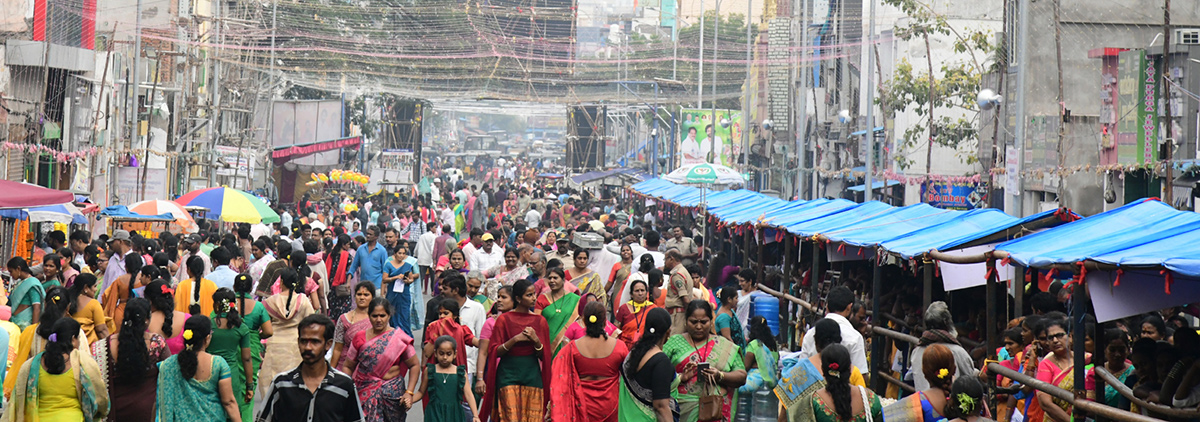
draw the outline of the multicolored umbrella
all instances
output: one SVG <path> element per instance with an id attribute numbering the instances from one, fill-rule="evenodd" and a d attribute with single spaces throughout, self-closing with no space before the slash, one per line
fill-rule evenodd
<path id="1" fill-rule="evenodd" d="M 187 193 L 174 201 L 183 206 L 199 206 L 208 208 L 207 217 L 226 222 L 243 223 L 273 223 L 281 221 L 279 215 L 271 209 L 265 202 L 251 194 L 232 188 L 217 187 L 197 190 Z"/>
<path id="2" fill-rule="evenodd" d="M 175 224 L 177 224 L 189 233 L 194 233 L 198 232 L 198 226 L 188 212 L 178 203 L 172 201 L 160 200 L 147 200 L 132 204 L 127 208 L 131 211 L 138 214 L 148 215 L 171 214 L 175 219 Z"/>

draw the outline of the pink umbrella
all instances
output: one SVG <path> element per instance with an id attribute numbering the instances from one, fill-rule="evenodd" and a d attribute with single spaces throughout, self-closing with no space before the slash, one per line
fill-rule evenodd
<path id="1" fill-rule="evenodd" d="M 37 185 L 4 180 L 0 180 L 0 191 L 5 194 L 0 196 L 0 209 L 13 209 L 32 208 L 44 206 L 66 204 L 73 202 L 75 198 L 73 194 L 69 192 L 45 188 Z"/>
<path id="2" fill-rule="evenodd" d="M 127 208 L 134 213 L 145 215 L 149 215 L 170 214 L 175 217 L 175 223 L 182 227 L 187 233 L 196 233 L 198 230 L 198 226 L 188 212 L 184 210 L 182 205 L 172 201 L 160 200 L 146 200 L 131 205 Z"/>

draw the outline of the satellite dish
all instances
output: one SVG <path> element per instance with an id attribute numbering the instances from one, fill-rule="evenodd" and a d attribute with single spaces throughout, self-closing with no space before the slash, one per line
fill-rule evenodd
<path id="1" fill-rule="evenodd" d="M 1003 97 L 990 89 L 982 89 L 977 95 L 977 103 L 982 110 L 989 110 L 997 106 L 1001 102 Z"/>

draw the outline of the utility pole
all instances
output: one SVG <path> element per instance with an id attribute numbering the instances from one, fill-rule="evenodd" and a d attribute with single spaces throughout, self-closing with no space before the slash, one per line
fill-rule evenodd
<path id="1" fill-rule="evenodd" d="M 1160 68 L 1161 78 L 1161 91 L 1164 101 L 1165 125 L 1165 155 L 1163 159 L 1165 164 L 1165 177 L 1162 197 L 1167 204 L 1173 206 L 1173 170 L 1172 165 L 1173 145 L 1173 128 L 1171 104 L 1170 56 L 1171 40 L 1170 5 L 1170 0 L 1164 0 L 1163 51 L 1163 61 Z"/>
<path id="2" fill-rule="evenodd" d="M 717 134 L 720 127 L 716 114 L 717 87 L 717 70 L 718 62 L 717 58 L 718 48 L 720 16 L 720 0 L 715 0 L 715 15 L 712 57 L 714 61 L 712 65 L 712 94 L 713 98 L 710 102 L 711 108 L 711 123 L 713 130 L 713 135 L 709 138 L 710 144 L 710 152 L 713 157 L 711 163 L 716 164 L 721 164 L 721 158 L 717 151 Z"/>
<path id="3" fill-rule="evenodd" d="M 703 93 L 704 58 L 704 35 L 705 31 L 704 0 L 701 0 L 700 13 L 701 11 L 700 22 L 699 55 L 698 80 L 697 84 L 698 88 L 697 95 L 697 104 L 695 108 L 702 109 Z"/>
<path id="4" fill-rule="evenodd" d="M 680 12 L 681 0 L 665 0 L 668 1 L 675 1 L 676 3 L 672 28 L 673 48 L 672 73 L 672 80 L 678 81 L 677 72 L 679 37 L 679 27 L 681 22 L 679 18 Z"/>
<path id="5" fill-rule="evenodd" d="M 1015 177 L 1017 185 L 1017 192 L 1007 192 L 1015 196 L 1011 214 L 1023 218 L 1023 185 L 1020 173 L 1024 166 L 1023 161 L 1023 153 L 1026 134 L 1026 127 L 1028 120 L 1026 102 L 1026 92 L 1028 87 L 1029 57 L 1029 33 L 1030 29 L 1029 20 L 1031 0 L 1020 0 L 1018 52 L 1017 58 L 1018 62 L 1017 79 L 1016 106 L 1015 149 L 1018 156 L 1016 158 L 1018 173 Z"/>
<path id="6" fill-rule="evenodd" d="M 133 67 L 130 73 L 129 83 L 130 91 L 130 100 L 133 107 L 129 117 L 131 130 L 129 149 L 134 149 L 136 141 L 140 135 L 138 99 L 138 95 L 140 82 L 141 50 L 141 14 L 142 0 L 137 0 L 135 12 L 135 34 L 133 58 Z"/>
<path id="7" fill-rule="evenodd" d="M 746 36 L 747 40 L 746 53 L 746 74 L 744 98 L 744 107 L 742 113 L 742 134 L 741 163 L 742 173 L 748 173 L 748 158 L 750 150 L 750 132 L 749 128 L 754 122 L 749 121 L 751 118 L 750 107 L 752 68 L 752 50 L 754 42 L 751 23 L 752 7 L 753 1 L 747 0 L 746 28 Z M 736 159 L 736 155 L 730 158 Z M 761 186 L 756 189 L 762 190 Z"/>
<path id="8" fill-rule="evenodd" d="M 1058 134 L 1056 152 L 1057 160 L 1056 171 L 1057 183 L 1059 184 L 1058 207 L 1063 207 L 1062 194 L 1065 188 L 1063 182 L 1064 172 L 1062 171 L 1064 163 L 1063 150 L 1064 152 L 1065 126 L 1066 122 L 1065 117 L 1065 112 L 1064 81 L 1062 63 L 1061 34 L 1060 6 L 1061 0 L 1054 0 L 1053 11 L 1055 34 L 1055 43 L 1057 78 L 1058 85 L 1057 89 L 1058 115 Z"/>
<path id="9" fill-rule="evenodd" d="M 275 56 L 277 29 L 277 10 L 278 0 L 272 0 L 272 21 L 271 44 L 267 94 L 269 97 L 268 101 L 269 107 L 267 113 L 267 125 L 263 148 L 269 152 L 273 143 L 273 139 L 275 92 L 275 64 L 276 60 Z M 273 173 L 274 160 L 268 155 L 266 162 L 266 177 L 268 181 Z M 267 182 L 266 186 L 273 186 Z M 364 123 L 366 121 L 364 112 Z"/>
<path id="10" fill-rule="evenodd" d="M 803 164 L 806 160 L 808 147 L 812 142 L 807 135 L 807 110 L 809 90 L 807 88 L 809 78 L 807 58 L 808 54 L 808 48 L 809 0 L 803 0 L 803 10 L 793 12 L 793 26 L 795 25 L 794 18 L 801 13 L 803 17 L 799 30 L 800 30 L 801 47 L 798 52 L 800 58 L 798 65 L 800 69 L 799 88 L 800 106 L 795 110 L 796 122 L 796 147 L 798 168 L 796 178 L 797 197 L 799 195 L 806 175 L 801 169 L 806 168 Z M 816 167 L 815 147 L 812 163 L 807 167 L 811 170 L 812 180 L 807 199 L 816 199 L 817 174 Z M 793 6 L 798 2 L 794 1 Z"/>
<path id="11" fill-rule="evenodd" d="M 870 0 L 868 40 L 865 47 L 868 57 L 868 65 L 866 71 L 867 77 L 866 88 L 867 86 L 866 116 L 867 126 L 865 135 L 867 148 L 866 155 L 866 166 L 864 190 L 864 202 L 872 201 L 873 197 L 873 174 L 875 165 L 874 160 L 874 153 L 875 135 L 873 118 L 874 100 L 874 92 L 875 88 L 873 84 L 875 65 L 875 57 L 870 50 L 874 46 L 875 30 L 875 16 L 876 10 L 875 6 L 876 0 Z M 884 186 L 888 185 L 885 180 Z"/>
<path id="12" fill-rule="evenodd" d="M 222 8 L 222 1 L 217 1 L 213 10 L 214 35 L 216 47 L 213 61 L 211 81 L 211 89 L 210 120 L 209 129 L 212 134 L 212 140 L 207 149 L 209 155 L 207 159 L 209 163 L 209 187 L 214 187 L 216 183 L 214 148 L 219 144 L 220 134 L 220 73 L 221 63 L 219 59 L 219 46 L 221 42 L 220 38 L 222 23 L 221 16 Z"/>

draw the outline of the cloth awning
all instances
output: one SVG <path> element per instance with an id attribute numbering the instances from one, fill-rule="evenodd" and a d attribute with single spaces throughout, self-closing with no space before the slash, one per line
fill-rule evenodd
<path id="1" fill-rule="evenodd" d="M 272 152 L 272 159 L 277 164 L 282 164 L 292 159 L 326 151 L 343 148 L 356 148 L 361 144 L 362 140 L 361 136 L 350 137 L 304 144 L 279 147 L 274 148 Z"/>
<path id="2" fill-rule="evenodd" d="M 72 203 L 76 197 L 70 192 L 51 189 L 31 184 L 4 180 L 0 180 L 0 191 L 5 194 L 0 196 L 0 209 L 19 209 Z"/>

